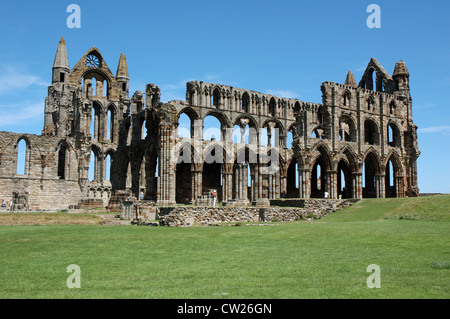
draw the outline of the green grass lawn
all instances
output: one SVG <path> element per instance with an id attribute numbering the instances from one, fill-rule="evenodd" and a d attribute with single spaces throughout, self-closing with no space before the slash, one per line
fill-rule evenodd
<path id="1" fill-rule="evenodd" d="M 449 210 L 450 195 L 419 198 L 395 199 L 368 199 L 314 222 L 295 222 L 235 227 L 230 226 L 178 228 L 138 226 L 66 225 L 52 225 L 0 226 L 0 298 L 245 298 L 450 298 L 450 236 Z M 378 264 L 381 270 L 381 288 L 368 289 L 366 282 L 369 275 L 366 267 L 371 264 Z M 81 288 L 68 289 L 66 283 L 69 274 L 66 270 L 70 264 L 78 264 L 81 270 Z"/>

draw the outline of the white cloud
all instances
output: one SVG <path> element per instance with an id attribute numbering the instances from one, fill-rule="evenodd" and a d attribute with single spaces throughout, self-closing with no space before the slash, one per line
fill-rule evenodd
<path id="1" fill-rule="evenodd" d="M 296 99 L 300 98 L 300 95 L 295 92 L 294 92 L 287 90 L 268 90 L 264 93 L 266 94 L 270 94 L 281 98 L 294 98 L 292 99 L 298 98 Z"/>
<path id="2" fill-rule="evenodd" d="M 22 90 L 27 88 L 33 85 L 42 86 L 48 86 L 48 83 L 44 81 L 35 75 L 23 73 L 12 67 L 8 65 L 0 64 L 0 95 L 11 92 L 15 90 Z"/>
<path id="3" fill-rule="evenodd" d="M 23 121 L 28 121 L 36 119 L 43 121 L 44 107 L 44 101 L 35 102 L 37 101 L 23 101 L 25 102 L 10 104 L 8 105 L 0 104 L 0 116 L 2 127 L 18 126 L 22 126 L 26 127 L 28 123 Z"/>
<path id="4" fill-rule="evenodd" d="M 434 127 L 423 128 L 419 128 L 418 131 L 420 133 L 436 133 L 450 135 L 450 126 L 432 126 Z"/>
<path id="5" fill-rule="evenodd" d="M 414 108 L 418 109 L 431 108 L 435 106 L 435 104 L 431 103 L 426 103 L 424 104 L 414 105 Z"/>

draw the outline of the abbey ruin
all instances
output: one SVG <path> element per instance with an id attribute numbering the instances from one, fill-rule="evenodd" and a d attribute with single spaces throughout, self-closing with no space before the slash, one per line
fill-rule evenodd
<path id="1" fill-rule="evenodd" d="M 41 135 L 0 132 L 0 199 L 13 199 L 16 210 L 56 210 L 91 202 L 100 203 L 104 208 L 119 203 L 121 198 L 130 196 L 162 206 L 181 204 L 208 205 L 213 191 L 217 192 L 217 203 L 226 206 L 252 206 L 261 201 L 288 198 L 350 198 L 419 196 L 416 161 L 419 155 L 416 126 L 413 121 L 408 69 L 403 61 L 396 62 L 392 76 L 372 57 L 359 84 L 349 70 L 344 84 L 322 82 L 322 103 L 314 103 L 280 97 L 225 85 L 195 81 L 186 83 L 186 101 L 160 102 L 161 90 L 156 84 L 147 84 L 144 91 L 129 93 L 129 76 L 125 54 L 120 55 L 116 75 L 112 73 L 98 49 L 93 47 L 70 69 L 65 41 L 61 37 L 53 64 L 52 79 L 45 102 L 44 126 Z M 221 125 L 214 130 L 205 126 L 204 119 L 213 116 Z M 24 148 L 23 171 L 17 170 L 21 144 Z M 187 130 L 180 134 L 180 117 L 187 119 Z"/>

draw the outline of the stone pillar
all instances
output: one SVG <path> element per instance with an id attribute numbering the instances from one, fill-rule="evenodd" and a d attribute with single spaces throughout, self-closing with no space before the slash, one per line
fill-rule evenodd
<path id="1" fill-rule="evenodd" d="M 376 197 L 379 198 L 385 198 L 385 175 L 381 174 L 377 174 L 375 175 L 375 179 Z"/>
<path id="2" fill-rule="evenodd" d="M 232 200 L 233 196 L 232 192 L 233 190 L 233 184 L 232 186 L 233 178 L 233 174 L 231 173 L 225 173 L 225 179 L 223 180 L 226 180 L 226 201 Z"/>
<path id="3" fill-rule="evenodd" d="M 243 199 L 247 199 L 248 197 L 248 170 L 247 165 L 242 164 L 241 167 L 241 194 L 240 198 Z"/>
<path id="4" fill-rule="evenodd" d="M 299 197 L 302 198 L 310 198 L 310 192 L 311 188 L 310 181 L 310 170 L 308 169 L 299 169 Z"/>
<path id="5" fill-rule="evenodd" d="M 286 197 L 287 185 L 287 178 L 286 176 L 281 174 L 281 172 L 280 171 L 279 186 L 279 196 L 280 198 L 284 198 Z"/>
<path id="6" fill-rule="evenodd" d="M 399 175 L 395 174 L 394 179 L 395 177 L 396 192 L 396 196 L 399 197 L 405 197 L 404 177 L 403 175 Z"/>
<path id="7" fill-rule="evenodd" d="M 192 180 L 192 203 L 196 203 L 195 202 L 202 194 L 202 171 L 197 169 L 194 167 L 191 172 Z"/>
<path id="8" fill-rule="evenodd" d="M 160 175 L 158 189 L 158 204 L 175 204 L 175 181 L 176 161 L 172 157 L 172 148 L 174 144 L 172 131 L 173 133 L 172 125 L 169 123 L 161 123 L 159 129 L 161 151 L 159 164 L 160 168 Z"/>
<path id="9" fill-rule="evenodd" d="M 362 199 L 362 174 L 360 173 L 353 173 L 352 176 L 352 198 Z"/>

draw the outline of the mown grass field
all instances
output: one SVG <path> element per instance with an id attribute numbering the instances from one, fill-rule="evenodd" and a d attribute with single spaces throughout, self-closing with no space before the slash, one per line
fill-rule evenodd
<path id="1" fill-rule="evenodd" d="M 313 222 L 268 223 L 263 226 L 254 225 L 178 228 L 138 226 L 101 226 L 94 215 L 54 214 L 55 219 L 64 220 L 64 224 L 53 223 L 51 217 L 27 214 L 28 220 L 36 218 L 38 225 L 6 225 L 11 217 L 0 215 L 0 255 L 0 298 L 203 298 L 277 299 L 282 298 L 417 298 L 446 299 L 450 297 L 450 195 L 399 199 L 365 199 L 350 207 Z M 81 270 L 81 288 L 68 289 L 67 283 L 67 266 L 77 264 Z M 378 264 L 381 270 L 381 288 L 368 289 L 367 284 L 369 264 Z"/>

